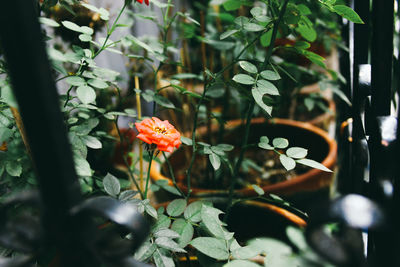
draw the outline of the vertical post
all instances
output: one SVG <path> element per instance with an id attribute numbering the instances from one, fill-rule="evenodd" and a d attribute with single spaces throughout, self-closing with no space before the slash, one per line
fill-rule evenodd
<path id="1" fill-rule="evenodd" d="M 12 1 L 2 1 L 0 5 L 0 39 L 7 64 L 7 68 L 15 96 L 17 101 L 31 151 L 43 206 L 43 226 L 46 231 L 47 240 L 58 252 L 61 266 L 91 266 L 94 262 L 82 241 L 82 234 L 79 230 L 84 228 L 86 221 L 75 222 L 69 214 L 70 208 L 79 203 L 82 198 L 65 125 L 55 84 L 51 76 L 51 71 L 44 44 L 35 5 L 38 1 L 28 0 L 14 0 Z"/>
<path id="2" fill-rule="evenodd" d="M 372 21 L 372 46 L 371 53 L 372 75 L 372 100 L 371 104 L 372 110 L 375 116 L 385 116 L 390 115 L 391 93 L 392 71 L 393 43 L 394 17 L 394 0 L 373 0 Z"/>

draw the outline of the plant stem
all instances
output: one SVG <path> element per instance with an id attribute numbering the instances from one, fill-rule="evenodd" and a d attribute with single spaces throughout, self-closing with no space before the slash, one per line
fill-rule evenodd
<path id="1" fill-rule="evenodd" d="M 144 195 L 137 182 L 134 178 L 134 176 L 131 169 L 129 164 L 126 159 L 126 155 L 124 153 L 123 149 L 121 149 L 121 154 L 123 159 L 124 163 L 128 170 L 128 174 L 131 185 L 131 188 L 132 190 L 136 188 L 138 191 L 142 199 L 144 199 Z M 121 148 L 123 147 L 124 138 L 123 137 L 120 131 L 118 124 L 118 115 L 116 119 L 114 122 L 120 139 Z"/>
<path id="2" fill-rule="evenodd" d="M 227 210 L 229 211 L 232 205 L 233 198 L 234 192 L 234 187 L 235 187 L 239 172 L 244 156 L 247 146 L 248 138 L 250 130 L 251 122 L 251 118 L 254 110 L 255 104 L 254 98 L 253 100 L 252 98 L 249 108 L 247 112 L 246 124 L 245 129 L 245 133 L 243 141 L 238 159 L 235 165 L 233 176 L 231 182 L 229 193 L 228 207 Z M 286 10 L 287 5 L 289 0 L 285 0 L 280 11 L 279 16 L 277 20 L 274 24 L 273 30 L 271 38 L 271 42 L 269 47 L 264 61 L 262 67 L 263 70 L 269 62 L 271 56 L 279 25 L 281 21 Z M 226 216 L 228 216 L 228 212 L 227 214 Z"/>
<path id="3" fill-rule="evenodd" d="M 146 181 L 144 196 L 144 199 L 147 199 L 148 188 L 149 184 L 150 176 L 150 172 L 153 159 L 154 154 L 154 150 L 151 150 L 151 152 L 149 152 L 150 159 L 149 160 L 148 171 Z"/>
<path id="4" fill-rule="evenodd" d="M 178 186 L 176 180 L 171 163 L 170 162 L 164 151 L 162 153 L 167 164 L 169 171 L 171 177 L 175 188 L 178 190 L 181 195 L 182 196 L 186 198 L 186 197 L 179 187 Z"/>
<path id="5" fill-rule="evenodd" d="M 143 191 L 143 148 L 140 144 L 139 147 L 139 176 L 140 186 L 140 190 Z M 136 94 L 136 98 L 137 110 L 138 118 L 140 121 L 142 117 L 141 108 L 141 103 L 140 94 L 137 90 Z M 135 84 L 135 88 L 139 90 L 140 88 L 139 84 L 139 80 L 138 76 L 135 76 L 134 79 Z"/>

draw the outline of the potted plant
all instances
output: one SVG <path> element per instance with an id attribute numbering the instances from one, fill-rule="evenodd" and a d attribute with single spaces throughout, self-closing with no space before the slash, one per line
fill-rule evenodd
<path id="1" fill-rule="evenodd" d="M 56 21 L 44 16 L 40 20 L 42 24 L 55 28 L 62 27 L 76 34 L 83 44 L 72 46 L 62 50 L 57 46 L 49 46 L 49 55 L 54 67 L 57 82 L 67 84 L 67 90 L 61 94 L 61 103 L 78 173 L 83 190 L 87 195 L 105 194 L 133 204 L 141 211 L 154 219 L 152 232 L 147 241 L 135 255 L 136 259 L 153 262 L 158 266 L 174 266 L 174 261 L 194 250 L 205 267 L 210 260 L 223 265 L 232 259 L 245 260 L 260 254 L 261 250 L 246 246 L 242 247 L 244 240 L 257 235 L 246 236 L 247 230 L 242 231 L 243 240 L 238 240 L 232 231 L 240 233 L 236 211 L 277 215 L 287 223 L 304 226 L 306 216 L 285 201 L 251 180 L 249 184 L 254 195 L 236 193 L 244 177 L 258 169 L 252 158 L 253 150 L 276 155 L 285 172 L 292 170 L 296 165 L 304 165 L 330 173 L 331 164 L 323 161 L 323 157 L 313 156 L 312 142 L 303 141 L 297 136 L 288 136 L 295 131 L 289 128 L 282 132 L 272 130 L 279 120 L 270 119 L 274 107 L 271 101 L 281 93 L 277 85 L 284 73 L 273 55 L 279 27 L 286 25 L 288 29 L 296 31 L 300 23 L 291 23 L 289 10 L 299 9 L 299 4 L 287 0 L 257 1 L 253 3 L 236 0 L 212 2 L 221 5 L 228 11 L 240 9 L 238 17 L 226 17 L 222 31 L 209 34 L 205 31 L 206 22 L 199 23 L 184 12 L 172 12 L 173 0 L 163 3 L 153 0 L 152 3 L 162 10 L 161 28 L 162 40 L 155 43 L 147 42 L 131 35 L 118 40 L 112 40 L 112 34 L 122 26 L 119 21 L 125 10 L 133 5 L 141 6 L 142 1 L 125 1 L 116 18 L 110 21 L 110 13 L 106 9 L 85 3 L 80 3 L 86 8 L 97 14 L 106 25 L 107 33 L 101 38 L 94 38 L 92 29 L 69 20 Z M 161 93 L 167 88 L 159 83 L 159 74 L 163 68 L 178 65 L 170 53 L 176 52 L 169 43 L 168 35 L 173 25 L 178 24 L 177 18 L 184 19 L 186 23 L 200 26 L 199 32 L 203 61 L 200 75 L 180 73 L 168 78 L 167 86 L 177 90 L 190 108 L 183 112 L 189 112 L 191 124 L 186 138 L 170 123 L 157 117 L 162 109 L 176 109 L 176 105 Z M 98 169 L 89 158 L 91 150 L 104 150 L 108 140 L 116 140 L 101 125 L 101 119 L 109 120 L 115 125 L 119 139 L 123 141 L 125 137 L 119 129 L 118 120 L 120 116 L 139 117 L 135 125 L 138 132 L 137 138 L 147 144 L 145 151 L 129 164 L 127 154 L 121 155 L 126 166 L 126 177 L 117 177 L 109 172 L 110 168 Z M 124 93 L 118 82 L 119 73 L 97 65 L 95 59 L 103 52 L 122 54 L 146 64 L 157 59 L 161 64 L 151 70 L 154 90 L 141 90 L 138 85 Z M 219 199 L 191 199 L 196 194 L 193 186 L 197 167 L 202 166 L 196 160 L 205 155 L 205 176 L 198 178 L 214 180 L 222 178 L 222 185 L 230 189 Z M 167 155 L 182 145 L 187 164 L 184 179 L 187 190 L 182 187 L 172 165 L 174 155 Z M 171 184 L 162 181 L 151 185 L 150 176 L 158 155 L 162 156 L 171 179 Z M 153 104 L 153 118 L 141 116 L 141 111 L 124 106 L 130 95 L 135 95 L 139 106 L 140 96 Z M 331 11 L 357 22 L 358 17 L 350 8 L 323 0 L 320 4 Z M 159 188 L 175 194 L 180 197 L 166 204 L 153 204 L 150 192 Z M 206 44 L 215 51 L 221 51 L 221 62 L 213 62 L 212 69 L 204 58 L 207 54 Z M 6 75 L 2 75 L 2 101 L 7 104 L 0 115 L 10 115 Z M 204 88 L 198 92 L 187 89 L 181 80 L 199 78 Z M 10 139 L 4 137 L 8 129 L 17 133 L 14 122 L 1 127 L 2 133 L 0 142 L 6 141 L 9 150 Z M 232 109 L 242 120 L 225 124 Z M 299 51 L 320 63 L 320 58 L 308 52 L 304 45 Z M 41 1 L 40 9 L 51 6 L 59 1 Z M 138 55 L 132 55 L 126 47 L 141 48 Z M 259 49 L 261 40 L 270 39 L 267 48 Z M 223 108 L 220 113 L 213 108 L 221 103 Z M 232 103 L 236 101 L 241 104 L 238 110 Z M 248 14 L 242 4 L 251 8 Z M 253 119 L 262 115 L 269 119 Z M 16 171 L 6 165 L 6 171 Z M 148 160 L 147 170 L 142 162 Z M 62 1 L 63 4 L 76 1 Z M 105 102 L 100 105 L 103 95 Z"/>

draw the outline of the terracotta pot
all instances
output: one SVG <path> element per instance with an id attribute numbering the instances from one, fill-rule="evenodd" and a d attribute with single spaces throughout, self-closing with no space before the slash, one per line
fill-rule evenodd
<path id="1" fill-rule="evenodd" d="M 329 169 L 334 169 L 336 161 L 337 149 L 336 142 L 323 130 L 308 123 L 301 122 L 284 119 L 273 119 L 268 121 L 263 118 L 257 118 L 252 120 L 252 124 L 249 139 L 249 143 L 258 143 L 260 136 L 267 136 L 271 139 L 277 137 L 288 138 L 290 146 L 296 146 L 303 147 L 308 149 L 308 158 L 313 159 L 321 163 Z M 333 173 L 323 171 L 316 169 L 311 169 L 306 172 L 297 176 L 292 179 L 262 187 L 266 193 L 271 193 L 283 196 L 291 196 L 304 193 L 311 192 L 321 189 L 327 189 L 332 184 L 333 178 Z M 223 142 L 230 143 L 238 147 L 242 141 L 241 137 L 243 132 L 236 132 L 242 124 L 242 120 L 235 120 L 227 123 L 226 128 L 228 133 Z M 228 189 L 208 189 L 192 187 L 192 191 L 191 195 L 195 197 L 210 196 L 226 196 L 228 193 Z M 177 169 L 187 169 L 187 163 L 190 159 L 185 158 L 184 150 L 176 150 L 170 157 L 171 164 L 174 166 L 175 174 Z M 165 179 L 172 185 L 171 179 L 160 173 L 160 164 L 153 160 L 150 174 L 153 181 Z M 234 190 L 237 196 L 254 196 L 258 195 L 250 185 L 249 187 Z M 183 183 L 178 183 L 178 186 L 186 193 L 188 190 L 187 185 Z M 203 127 L 198 129 L 198 135 L 201 136 L 206 133 L 206 128 Z"/>

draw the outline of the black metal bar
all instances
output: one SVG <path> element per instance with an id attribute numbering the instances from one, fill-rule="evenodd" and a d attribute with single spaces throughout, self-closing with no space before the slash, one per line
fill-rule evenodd
<path id="1" fill-rule="evenodd" d="M 393 44 L 394 16 L 394 1 L 373 0 L 372 33 L 371 61 L 372 67 L 372 112 L 377 116 L 386 116 L 390 115 L 391 94 L 392 72 Z"/>
<path id="2" fill-rule="evenodd" d="M 84 220 L 78 223 L 69 216 L 69 210 L 82 200 L 80 188 L 74 166 L 72 154 L 67 137 L 67 133 L 60 107 L 60 102 L 54 81 L 51 76 L 51 71 L 44 44 L 35 6 L 36 1 L 30 0 L 15 0 L 11 1 L 2 1 L 0 8 L 0 38 L 3 50 L 7 63 L 7 67 L 19 109 L 25 128 L 36 171 L 41 196 L 44 207 L 43 214 L 43 223 L 46 230 L 47 239 L 59 252 L 61 266 L 88 266 L 96 262 L 88 256 L 88 251 L 79 239 L 79 229 L 83 229 L 86 224 Z"/>

